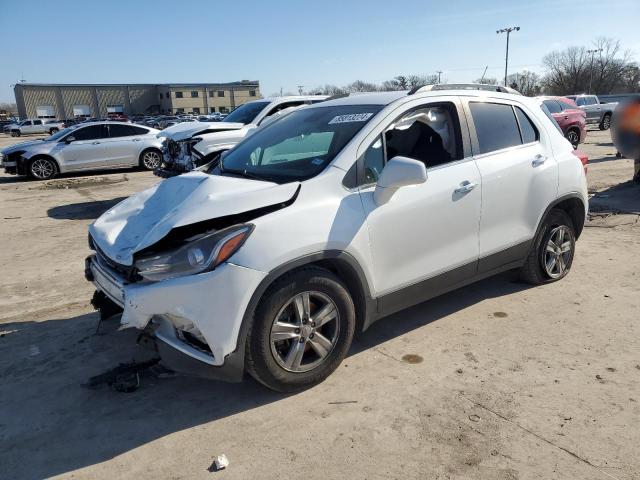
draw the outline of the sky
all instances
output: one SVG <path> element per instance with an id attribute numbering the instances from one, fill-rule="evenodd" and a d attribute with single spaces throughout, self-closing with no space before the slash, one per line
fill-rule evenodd
<path id="1" fill-rule="evenodd" d="M 296 92 L 299 84 L 306 90 L 325 84 L 345 85 L 357 79 L 378 83 L 400 74 L 430 74 L 442 70 L 442 82 L 468 82 L 481 77 L 487 65 L 487 77 L 503 78 L 506 35 L 496 35 L 496 29 L 518 25 L 521 30 L 510 35 L 509 73 L 525 69 L 542 73 L 542 59 L 548 52 L 576 45 L 589 46 L 598 35 L 615 38 L 640 61 L 640 0 L 583 0 L 579 2 L 558 0 L 406 1 L 372 0 L 325 0 L 313 2 L 278 0 L 209 1 L 203 0 L 112 0 L 106 1 L 76 0 L 0 0 L 0 29 L 4 43 L 0 53 L 0 102 L 14 102 L 13 85 L 21 79 L 35 83 L 187 83 L 259 80 L 263 96 L 281 91 Z"/>

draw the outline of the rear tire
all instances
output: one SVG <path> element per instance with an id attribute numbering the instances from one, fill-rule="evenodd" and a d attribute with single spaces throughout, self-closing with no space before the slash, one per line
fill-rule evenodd
<path id="1" fill-rule="evenodd" d="M 538 285 L 557 281 L 565 277 L 570 271 L 575 251 L 575 230 L 572 220 L 565 211 L 558 209 L 552 209 L 545 219 L 540 231 L 535 239 L 529 254 L 519 273 L 521 280 L 531 284 Z"/>
<path id="2" fill-rule="evenodd" d="M 141 168 L 152 171 L 156 169 L 161 166 L 162 155 L 160 151 L 156 149 L 147 149 L 140 154 L 139 164 Z"/>
<path id="3" fill-rule="evenodd" d="M 22 133 L 18 130 L 12 130 L 11 132 L 11 136 L 14 137 L 19 137 L 21 134 Z"/>
<path id="4" fill-rule="evenodd" d="M 602 120 L 599 125 L 599 129 L 604 131 L 609 129 L 611 125 L 611 115 L 612 114 L 608 113 L 604 115 Z"/>
<path id="5" fill-rule="evenodd" d="M 257 308 L 247 337 L 246 352 L 246 370 L 257 380 L 272 390 L 283 392 L 298 391 L 320 383 L 338 367 L 350 348 L 355 329 L 355 308 L 349 292 L 340 279 L 327 270 L 315 267 L 308 267 L 287 274 L 277 281 L 266 291 Z"/>
<path id="6" fill-rule="evenodd" d="M 53 128 L 49 130 L 49 134 L 52 135 L 55 133 L 56 133 L 60 130 L 57 128 Z"/>

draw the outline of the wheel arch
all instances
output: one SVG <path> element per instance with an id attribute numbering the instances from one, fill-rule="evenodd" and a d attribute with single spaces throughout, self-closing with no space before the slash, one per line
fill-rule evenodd
<path id="1" fill-rule="evenodd" d="M 283 276 L 303 267 L 316 266 L 330 271 L 344 282 L 354 302 L 356 313 L 356 332 L 366 330 L 375 311 L 375 302 L 371 297 L 369 286 L 366 277 L 362 268 L 354 257 L 348 253 L 340 250 L 328 250 L 302 256 L 286 263 L 272 270 L 260 283 L 252 295 L 244 313 L 238 337 L 236 349 L 229 357 L 235 357 L 234 362 L 244 358 L 245 345 L 248 331 L 252 321 L 254 313 L 260 301 L 269 287 Z"/>
<path id="2" fill-rule="evenodd" d="M 539 221 L 536 233 L 536 238 L 546 218 L 551 210 L 557 208 L 566 212 L 572 220 L 575 232 L 576 241 L 578 239 L 583 230 L 586 217 L 586 206 L 581 196 L 577 193 L 571 193 L 560 197 L 553 201 L 547 208 Z"/>
<path id="3" fill-rule="evenodd" d="M 38 159 L 42 159 L 42 158 L 50 160 L 54 163 L 56 167 L 57 173 L 60 173 L 60 166 L 57 160 L 52 156 L 48 154 L 44 153 L 38 153 L 29 158 L 24 160 L 24 166 L 27 167 L 32 162 Z"/>

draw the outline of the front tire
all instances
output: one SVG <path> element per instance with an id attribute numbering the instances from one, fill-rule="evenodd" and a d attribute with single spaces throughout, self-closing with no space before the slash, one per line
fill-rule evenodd
<path id="1" fill-rule="evenodd" d="M 21 132 L 18 130 L 12 130 L 11 132 L 11 136 L 14 137 L 19 137 L 21 136 Z"/>
<path id="2" fill-rule="evenodd" d="M 558 209 L 553 209 L 548 214 L 532 246 L 530 253 L 520 271 L 520 277 L 523 281 L 536 285 L 554 282 L 564 278 L 570 271 L 575 251 L 575 230 L 572 220 L 565 211 Z"/>
<path id="3" fill-rule="evenodd" d="M 152 171 L 158 168 L 161 164 L 162 157 L 161 152 L 155 149 L 148 149 L 143 151 L 140 157 L 139 161 L 140 167 Z"/>
<path id="4" fill-rule="evenodd" d="M 600 124 L 599 125 L 599 129 L 604 131 L 609 129 L 611 125 L 611 115 L 612 114 L 609 113 L 605 114 Z"/>
<path id="5" fill-rule="evenodd" d="M 55 162 L 51 159 L 43 157 L 32 160 L 29 164 L 29 176 L 34 179 L 39 180 L 48 180 L 56 176 L 58 170 Z"/>
<path id="6" fill-rule="evenodd" d="M 56 133 L 60 130 L 57 128 L 53 128 L 49 130 L 49 134 L 52 135 L 55 133 Z"/>
<path id="7" fill-rule="evenodd" d="M 256 379 L 270 389 L 281 392 L 298 391 L 320 383 L 338 367 L 349 350 L 355 330 L 355 308 L 349 292 L 340 279 L 327 270 L 315 267 L 308 267 L 290 273 L 275 282 L 265 293 L 256 310 L 247 339 L 246 354 L 247 371 Z"/>

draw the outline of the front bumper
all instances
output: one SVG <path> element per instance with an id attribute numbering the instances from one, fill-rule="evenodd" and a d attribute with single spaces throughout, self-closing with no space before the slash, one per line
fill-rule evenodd
<path id="1" fill-rule="evenodd" d="M 92 255 L 87 258 L 85 272 L 88 280 L 92 281 L 96 288 L 124 310 L 121 319 L 121 328 L 152 329 L 159 343 L 185 355 L 203 367 L 221 367 L 238 348 L 242 341 L 239 337 L 243 318 L 252 294 L 267 273 L 227 263 L 210 272 L 156 282 L 127 283 L 115 272 Z M 201 343 L 189 341 L 192 333 L 205 340 Z"/>

